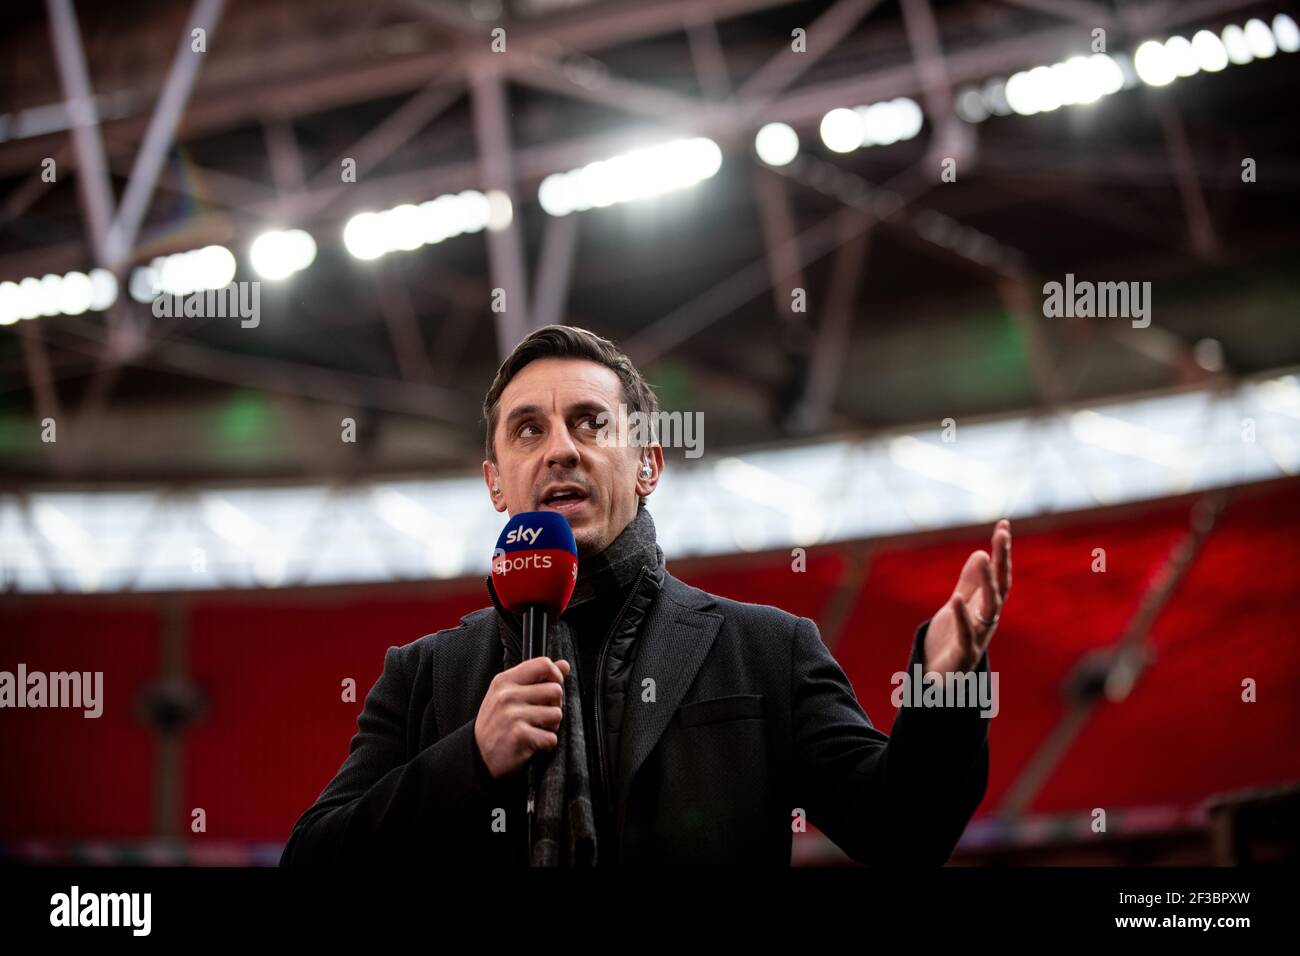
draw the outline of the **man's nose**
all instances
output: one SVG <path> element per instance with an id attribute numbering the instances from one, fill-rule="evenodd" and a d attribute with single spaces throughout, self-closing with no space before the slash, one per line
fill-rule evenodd
<path id="1" fill-rule="evenodd" d="M 577 466 L 579 459 L 579 451 L 571 436 L 567 427 L 562 426 L 550 429 L 548 442 L 545 451 L 545 462 L 548 467 L 555 465 L 564 468 L 571 468 Z"/>

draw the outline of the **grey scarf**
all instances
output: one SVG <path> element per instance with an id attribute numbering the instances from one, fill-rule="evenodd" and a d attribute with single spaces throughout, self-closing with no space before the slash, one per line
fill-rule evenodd
<path id="1" fill-rule="evenodd" d="M 598 858 L 597 837 L 578 679 L 576 639 L 564 616 L 550 623 L 547 645 L 548 657 L 570 661 L 570 669 L 564 683 L 564 713 L 557 748 L 537 756 L 539 777 L 530 838 L 529 859 L 532 866 L 596 866 Z M 657 544 L 654 523 L 642 499 L 633 519 L 602 553 L 580 559 L 578 578 L 568 608 L 579 607 L 612 588 L 627 588 L 643 567 L 652 572 L 664 566 L 664 556 Z M 521 661 L 521 618 L 503 610 L 493 594 L 501 625 L 499 630 L 504 647 L 504 668 L 509 669 Z"/>

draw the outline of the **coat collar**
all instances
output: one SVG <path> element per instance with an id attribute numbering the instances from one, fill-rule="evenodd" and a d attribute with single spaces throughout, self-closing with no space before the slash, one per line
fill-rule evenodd
<path id="1" fill-rule="evenodd" d="M 615 790 L 615 809 L 619 832 L 622 828 L 632 778 L 661 738 L 714 642 L 723 619 L 712 596 L 665 573 L 662 588 L 645 623 L 627 691 L 628 697 Z M 645 679 L 654 679 L 655 704 L 641 704 L 641 689 Z"/>
<path id="2" fill-rule="evenodd" d="M 640 499 L 635 515 L 607 547 L 601 553 L 580 559 L 575 587 L 565 612 L 596 599 L 598 595 L 628 588 L 644 566 L 652 573 L 662 572 L 665 566 L 664 554 L 657 544 L 656 527 L 644 500 Z M 490 573 L 485 579 L 486 590 L 504 626 L 503 639 L 509 640 L 518 656 L 522 619 L 520 615 L 506 609 L 501 602 L 495 588 L 493 579 Z"/>

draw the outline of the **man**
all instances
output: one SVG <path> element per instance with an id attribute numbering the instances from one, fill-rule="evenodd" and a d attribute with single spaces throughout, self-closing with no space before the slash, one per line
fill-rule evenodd
<path id="1" fill-rule="evenodd" d="M 901 707 L 889 737 L 874 728 L 812 621 L 774 608 L 710 596 L 667 573 L 645 500 L 657 487 L 664 465 L 662 446 L 609 439 L 620 403 L 652 419 L 658 408 L 654 393 L 614 344 L 583 329 L 549 325 L 530 334 L 503 363 L 483 403 L 487 430 L 483 477 L 498 512 L 555 511 L 567 518 L 579 548 L 579 572 L 572 601 L 550 632 L 552 656 L 520 661 L 520 618 L 503 608 L 488 577 L 489 607 L 465 616 L 458 625 L 387 651 L 382 674 L 368 694 L 345 763 L 292 830 L 281 864 L 404 860 L 451 864 L 733 864 L 789 866 L 793 832 L 807 820 L 859 863 L 944 863 L 985 792 L 988 768 L 987 721 L 978 707 Z M 988 647 L 1010 584 L 1010 529 L 1005 519 L 994 530 L 991 551 L 971 553 L 949 601 L 917 630 L 908 667 L 941 674 L 988 673 Z M 542 781 L 531 820 L 526 806 L 528 765 L 536 761 Z"/>

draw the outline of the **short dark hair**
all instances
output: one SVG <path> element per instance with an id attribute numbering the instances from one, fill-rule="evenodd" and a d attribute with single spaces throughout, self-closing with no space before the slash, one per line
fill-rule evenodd
<path id="1" fill-rule="evenodd" d="M 495 431 L 499 414 L 501 396 L 509 382 L 528 364 L 541 358 L 572 358 L 589 360 L 613 370 L 619 377 L 629 412 L 641 412 L 653 421 L 658 411 L 658 400 L 653 390 L 627 356 L 611 341 L 581 327 L 553 324 L 538 328 L 525 337 L 512 351 L 500 366 L 484 400 L 483 414 L 486 425 L 485 449 L 488 460 L 495 462 Z"/>

